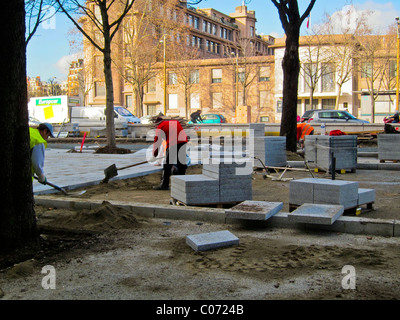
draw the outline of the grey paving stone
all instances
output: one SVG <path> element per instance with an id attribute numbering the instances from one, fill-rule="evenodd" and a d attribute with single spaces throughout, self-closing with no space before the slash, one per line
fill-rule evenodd
<path id="1" fill-rule="evenodd" d="M 283 207 L 283 202 L 277 202 L 255 201 L 249 200 L 241 203 L 225 211 L 227 218 L 241 219 L 250 220 L 266 220 L 268 219 L 280 211 Z"/>
<path id="2" fill-rule="evenodd" d="M 376 197 L 376 193 L 375 189 L 358 188 L 358 205 L 361 205 L 369 203 L 375 202 Z"/>
<path id="3" fill-rule="evenodd" d="M 290 222 L 316 224 L 331 225 L 343 214 L 344 210 L 344 206 L 340 205 L 313 204 L 308 203 L 304 203 L 298 208 L 292 212 L 288 215 L 288 219 Z"/>
<path id="4" fill-rule="evenodd" d="M 223 230 L 225 231 L 221 231 L 191 235 L 186 237 L 186 242 L 193 250 L 198 251 L 203 251 L 225 247 L 236 245 L 239 245 L 239 238 L 238 238 L 227 230 Z"/>

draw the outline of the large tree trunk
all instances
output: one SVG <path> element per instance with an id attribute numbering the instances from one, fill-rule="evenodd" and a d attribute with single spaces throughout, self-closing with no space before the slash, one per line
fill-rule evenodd
<path id="1" fill-rule="evenodd" d="M 283 89 L 282 118 L 280 132 L 280 136 L 286 136 L 286 149 L 293 152 L 297 152 L 297 143 L 296 139 L 297 135 L 297 101 L 298 79 L 300 68 L 299 55 L 298 51 L 299 47 L 299 32 L 300 26 L 291 25 L 290 28 L 290 32 L 286 32 L 287 37 L 284 57 L 282 63 L 283 73 L 284 77 L 283 82 Z"/>
<path id="2" fill-rule="evenodd" d="M 38 243 L 38 235 L 37 231 L 32 188 L 28 122 L 27 99 L 26 67 L 25 32 L 25 13 L 23 0 L 14 0 L 2 3 L 2 9 L 0 15 L 0 28 L 2 43 L 0 51 L 0 66 L 5 80 L 0 88 L 0 95 L 2 99 L 0 125 L 3 133 L 2 146 L 2 155 L 0 159 L 0 182 L 2 193 L 2 201 L 0 213 L 0 252 L 8 252 L 29 245 Z"/>

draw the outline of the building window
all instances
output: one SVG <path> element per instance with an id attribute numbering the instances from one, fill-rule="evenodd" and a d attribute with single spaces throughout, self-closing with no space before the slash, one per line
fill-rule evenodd
<path id="1" fill-rule="evenodd" d="M 217 109 L 222 107 L 222 93 L 218 92 L 219 93 L 212 93 L 212 105 L 213 109 Z"/>
<path id="2" fill-rule="evenodd" d="M 322 109 L 333 109 L 335 108 L 336 100 L 334 99 L 322 99 Z"/>
<path id="3" fill-rule="evenodd" d="M 196 29 L 200 29 L 199 18 L 198 17 L 194 17 L 194 26 Z"/>
<path id="4" fill-rule="evenodd" d="M 222 69 L 212 69 L 212 83 L 221 83 L 222 81 Z"/>
<path id="5" fill-rule="evenodd" d="M 363 62 L 361 66 L 361 78 L 371 78 L 372 76 L 372 64 L 369 62 Z"/>
<path id="6" fill-rule="evenodd" d="M 252 25 L 250 28 L 250 36 L 253 37 L 254 37 L 255 33 L 254 31 L 255 31 L 254 27 Z"/>
<path id="7" fill-rule="evenodd" d="M 104 82 L 95 82 L 95 97 L 104 97 L 106 95 L 105 84 Z"/>
<path id="8" fill-rule="evenodd" d="M 169 72 L 168 75 L 168 84 L 171 85 L 176 85 L 178 83 L 177 78 L 177 74 L 174 72 Z"/>
<path id="9" fill-rule="evenodd" d="M 282 100 L 278 100 L 277 103 L 277 108 L 276 112 L 278 113 L 282 113 Z"/>
<path id="10" fill-rule="evenodd" d="M 199 84 L 199 70 L 197 69 L 195 70 L 191 70 L 190 73 L 190 83 L 193 84 Z"/>
<path id="11" fill-rule="evenodd" d="M 169 94 L 168 97 L 169 98 L 168 103 L 168 109 L 178 109 L 178 94 Z"/>
<path id="12" fill-rule="evenodd" d="M 397 62 L 394 60 L 390 60 L 389 65 L 389 76 L 390 80 L 391 78 L 395 78 L 397 75 Z"/>
<path id="13" fill-rule="evenodd" d="M 245 83 L 246 77 L 246 73 L 244 69 L 245 68 L 240 68 L 237 73 L 236 82 Z"/>
<path id="14" fill-rule="evenodd" d="M 305 99 L 305 110 L 316 109 L 318 109 L 318 99 L 315 99 L 314 97 L 313 102 L 313 106 L 314 107 L 310 108 L 310 101 L 309 99 Z"/>
<path id="15" fill-rule="evenodd" d="M 147 85 L 148 92 L 155 92 L 156 90 L 156 78 L 157 77 L 153 76 L 148 80 Z"/>
<path id="16" fill-rule="evenodd" d="M 201 31 L 206 32 L 207 32 L 207 21 L 203 20 L 203 30 Z"/>
<path id="17" fill-rule="evenodd" d="M 270 80 L 270 67 L 268 66 L 261 66 L 259 70 L 259 82 L 271 81 Z"/>
<path id="18" fill-rule="evenodd" d="M 125 98 L 125 104 L 126 108 L 131 108 L 132 106 L 132 95 L 126 95 Z"/>
<path id="19" fill-rule="evenodd" d="M 193 109 L 201 109 L 200 102 L 200 94 L 198 93 L 191 93 L 190 96 L 190 108 Z"/>
<path id="20" fill-rule="evenodd" d="M 322 69 L 323 73 L 321 78 L 322 88 L 322 92 L 331 92 L 335 91 L 335 68 L 334 64 L 330 63 L 323 63 L 322 65 Z"/>

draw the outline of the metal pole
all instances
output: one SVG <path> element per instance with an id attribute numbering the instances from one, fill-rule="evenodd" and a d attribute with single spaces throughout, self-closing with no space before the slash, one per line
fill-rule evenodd
<path id="1" fill-rule="evenodd" d="M 400 60 L 400 24 L 399 17 L 396 17 L 397 25 L 397 60 L 396 79 L 396 101 L 395 110 L 398 111 L 399 111 L 399 82 L 400 74 L 399 70 Z"/>
<path id="2" fill-rule="evenodd" d="M 166 115 L 167 94 L 166 85 L 167 78 L 166 69 L 166 37 L 165 33 L 163 37 L 164 51 L 164 115 Z"/>

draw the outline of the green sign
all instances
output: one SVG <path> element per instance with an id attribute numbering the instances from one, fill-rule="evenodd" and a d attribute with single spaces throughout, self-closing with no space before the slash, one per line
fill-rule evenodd
<path id="1" fill-rule="evenodd" d="M 36 100 L 36 106 L 56 105 L 59 104 L 60 106 L 61 102 L 61 98 L 43 98 L 45 99 L 40 99 Z"/>

